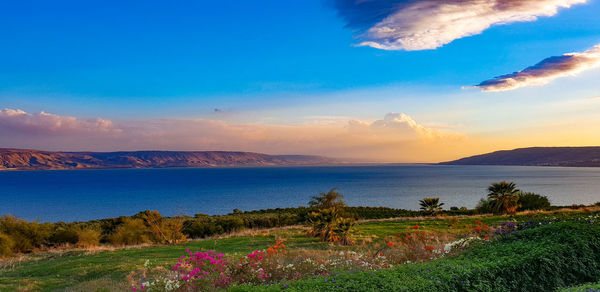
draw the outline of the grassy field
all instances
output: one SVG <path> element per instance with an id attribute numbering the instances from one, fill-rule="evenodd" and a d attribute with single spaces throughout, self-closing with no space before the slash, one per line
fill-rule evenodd
<path id="1" fill-rule="evenodd" d="M 214 238 L 188 242 L 182 245 L 172 246 L 150 246 L 124 249 L 102 250 L 70 250 L 36 253 L 3 261 L 0 267 L 0 291 L 37 290 L 51 291 L 56 290 L 116 290 L 127 289 L 124 278 L 129 272 L 143 265 L 146 260 L 150 260 L 154 265 L 170 265 L 187 250 L 215 250 L 233 257 L 245 255 L 254 250 L 264 249 L 277 240 L 285 240 L 288 250 L 303 249 L 312 250 L 335 249 L 346 250 L 354 247 L 333 246 L 320 242 L 315 238 L 306 237 L 306 230 L 300 227 L 265 230 L 249 230 L 221 238 Z M 586 215 L 586 213 L 574 212 L 565 212 L 551 215 L 525 214 L 510 217 L 503 216 L 461 217 L 400 219 L 392 220 L 378 220 L 358 223 L 353 234 L 358 243 L 363 242 L 377 243 L 385 238 L 410 229 L 417 224 L 422 231 L 440 231 L 459 237 L 471 232 L 474 220 L 480 220 L 485 224 L 492 225 L 509 220 L 527 221 L 542 216 L 549 216 L 565 218 Z"/>

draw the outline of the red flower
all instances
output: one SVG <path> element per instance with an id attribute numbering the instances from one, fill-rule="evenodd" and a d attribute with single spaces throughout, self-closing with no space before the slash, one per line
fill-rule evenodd
<path id="1" fill-rule="evenodd" d="M 487 241 L 489 240 L 489 237 L 485 237 L 484 240 Z"/>
<path id="2" fill-rule="evenodd" d="M 379 255 L 382 256 L 383 256 L 383 252 L 379 252 Z"/>
<path id="3" fill-rule="evenodd" d="M 393 247 L 394 245 L 394 243 L 393 242 L 389 242 L 386 244 L 390 247 Z"/>
<path id="4" fill-rule="evenodd" d="M 421 228 L 417 225 L 416 225 L 411 228 L 413 229 L 419 229 Z"/>

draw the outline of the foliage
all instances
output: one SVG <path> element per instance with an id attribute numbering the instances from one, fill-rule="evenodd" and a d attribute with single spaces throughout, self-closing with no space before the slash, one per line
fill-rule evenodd
<path id="1" fill-rule="evenodd" d="M 546 209 L 550 208 L 551 204 L 548 198 L 545 196 L 530 192 L 518 192 L 518 201 L 519 205 L 518 210 L 535 210 Z"/>
<path id="2" fill-rule="evenodd" d="M 576 221 L 556 222 L 552 224 L 536 224 L 537 228 L 527 228 L 499 238 L 488 243 L 484 241 L 470 245 L 467 251 L 459 253 L 454 256 L 420 264 L 402 265 L 395 268 L 372 272 L 333 274 L 322 277 L 268 286 L 257 286 L 243 285 L 230 289 L 234 291 L 278 291 L 284 288 L 290 291 L 329 291 L 333 290 L 352 291 L 361 291 L 372 290 L 374 286 L 379 290 L 386 291 L 551 291 L 561 287 L 595 281 L 600 278 L 600 240 L 600 228 L 597 216 L 589 221 Z"/>
<path id="3" fill-rule="evenodd" d="M 339 209 L 333 208 L 323 209 L 312 213 L 309 218 L 309 223 L 311 226 L 311 230 L 309 231 L 309 235 L 320 238 L 321 241 L 328 242 L 337 242 L 344 245 L 349 245 L 353 243 L 350 237 L 350 231 L 354 224 L 355 219 L 348 217 L 343 217 Z"/>
<path id="4" fill-rule="evenodd" d="M 589 283 L 591 284 L 587 284 L 571 287 L 569 287 L 558 290 L 558 292 L 596 292 L 600 291 L 600 283 Z"/>
<path id="5" fill-rule="evenodd" d="M 445 203 L 439 203 L 440 198 L 436 198 L 428 197 L 430 198 L 425 198 L 419 201 L 420 208 L 425 214 L 430 215 L 435 215 L 441 211 L 444 204 Z"/>
<path id="6" fill-rule="evenodd" d="M 309 206 L 318 208 L 318 209 L 341 208 L 347 206 L 343 200 L 343 195 L 337 192 L 337 188 L 333 188 L 326 193 L 320 193 L 319 195 L 311 197 L 311 201 L 309 202 Z"/>
<path id="7" fill-rule="evenodd" d="M 89 248 L 91 247 L 98 246 L 99 244 L 101 234 L 99 231 L 92 229 L 80 229 L 82 230 L 77 230 L 77 246 L 85 248 Z"/>
<path id="8" fill-rule="evenodd" d="M 0 234 L 0 258 L 6 256 L 12 255 L 13 252 L 14 242 L 8 235 L 1 233 Z"/>
<path id="9" fill-rule="evenodd" d="M 142 219 L 151 232 L 153 241 L 162 244 L 171 244 L 169 245 L 180 243 L 186 240 L 187 238 L 182 232 L 184 219 L 182 217 L 164 218 L 162 216 L 158 211 L 153 211 L 147 210 L 134 216 Z"/>
<path id="10" fill-rule="evenodd" d="M 310 213 L 308 217 L 308 221 L 311 228 L 309 235 L 320 238 L 321 241 L 328 242 L 336 242 L 345 245 L 349 245 L 353 243 L 350 237 L 350 231 L 354 225 L 354 218 L 348 216 L 345 212 L 344 207 L 347 205 L 340 199 L 344 197 L 333 189 L 326 193 L 321 193 L 321 195 L 312 197 L 313 200 L 308 204 L 319 209 L 315 212 Z"/>
<path id="11" fill-rule="evenodd" d="M 108 241 L 114 245 L 133 245 L 145 243 L 150 243 L 150 233 L 143 220 L 141 219 L 137 219 L 125 218 L 122 225 L 118 226 L 112 234 L 108 236 Z"/>
<path id="12" fill-rule="evenodd" d="M 60 226 L 64 224 L 59 224 L 58 223 L 52 234 L 47 240 L 54 245 L 69 244 L 73 244 L 77 243 L 78 239 L 77 229 L 71 226 L 66 225 Z"/>
<path id="13" fill-rule="evenodd" d="M 185 249 L 204 251 L 217 249 L 228 257 L 236 260 L 254 250 L 262 250 L 278 239 L 285 238 L 286 254 L 285 261 L 281 262 L 282 266 L 292 263 L 296 270 L 303 270 L 308 263 L 301 263 L 307 259 L 331 259 L 326 266 L 329 273 L 347 273 L 362 261 L 353 261 L 354 256 L 370 257 L 375 260 L 375 246 L 390 248 L 386 244 L 387 238 L 396 236 L 398 232 L 413 231 L 411 227 L 418 224 L 423 234 L 432 233 L 439 238 L 446 232 L 462 236 L 473 237 L 474 220 L 480 220 L 496 230 L 503 221 L 518 221 L 517 227 L 528 229 L 552 218 L 554 224 L 560 221 L 577 220 L 586 225 L 590 213 L 582 209 L 580 211 L 535 212 L 510 216 L 484 216 L 472 218 L 456 217 L 430 218 L 424 220 L 420 218 L 397 220 L 385 220 L 356 223 L 353 233 L 356 244 L 352 246 L 341 246 L 320 242 L 315 238 L 306 238 L 304 232 L 297 227 L 255 231 L 230 236 L 191 241 L 175 246 L 157 246 L 129 249 L 112 249 L 103 252 L 101 248 L 92 253 L 81 250 L 72 250 L 57 252 L 42 252 L 21 256 L 18 262 L 12 258 L 5 262 L 17 263 L 4 268 L 0 260 L 0 291 L 15 291 L 27 289 L 31 291 L 99 291 L 126 291 L 132 286 L 121 286 L 127 274 L 143 265 L 146 259 L 150 259 L 152 268 L 148 271 L 165 266 L 169 270 Z M 458 218 L 459 222 L 454 229 L 447 229 L 451 218 Z M 372 262 L 371 270 L 384 267 L 382 262 Z M 101 229 L 100 221 L 94 221 L 88 227 Z M 67 223 L 87 228 L 83 223 Z M 113 224 L 123 224 L 117 217 Z M 292 268 L 284 272 L 292 276 Z M 490 238 L 490 245 L 494 242 L 495 238 Z M 390 263 L 397 267 L 399 263 Z M 452 251 L 445 256 L 452 256 Z M 255 216 L 260 213 L 252 212 Z M 590 224 L 597 224 L 595 220 Z M 358 253 L 353 255 L 350 251 Z M 446 242 L 442 237 L 441 242 Z M 343 251 L 344 255 L 338 255 Z M 297 256 L 297 260 L 292 259 Z"/>
<path id="14" fill-rule="evenodd" d="M 477 204 L 475 208 L 476 212 L 479 214 L 484 214 L 493 213 L 494 211 L 494 202 L 491 200 L 482 198 Z"/>
<path id="15" fill-rule="evenodd" d="M 0 233 L 10 237 L 13 243 L 12 248 L 13 252 L 17 253 L 22 252 L 26 253 L 31 252 L 35 249 L 43 245 L 51 235 L 50 226 L 49 224 L 40 224 L 37 222 L 30 222 L 11 216 L 4 216 L 0 217 Z"/>
<path id="16" fill-rule="evenodd" d="M 501 181 L 503 182 L 494 183 L 488 187 L 488 198 L 491 202 L 492 207 L 495 213 L 504 213 L 502 214 L 511 213 L 509 214 L 515 213 L 518 207 L 518 199 L 519 201 L 518 193 L 520 192 L 516 187 L 515 183 L 511 182 Z"/>

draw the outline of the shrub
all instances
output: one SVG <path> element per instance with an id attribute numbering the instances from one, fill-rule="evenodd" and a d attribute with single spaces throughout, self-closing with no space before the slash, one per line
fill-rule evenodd
<path id="1" fill-rule="evenodd" d="M 31 222 L 11 216 L 4 216 L 0 217 L 0 232 L 10 237 L 14 244 L 13 247 L 13 252 L 31 252 L 35 249 L 40 247 L 47 241 L 50 236 L 50 224 L 40 224 L 37 222 Z"/>
<path id="2" fill-rule="evenodd" d="M 215 224 L 213 219 L 209 217 L 204 218 L 195 218 L 190 220 L 186 220 L 183 224 L 182 232 L 188 236 L 192 238 L 202 238 L 216 234 L 223 233 L 223 228 Z"/>
<path id="3" fill-rule="evenodd" d="M 7 235 L 2 233 L 0 233 L 0 257 L 7 256 L 11 255 L 13 252 L 14 243 L 12 239 Z"/>
<path id="4" fill-rule="evenodd" d="M 78 240 L 77 242 L 77 246 L 85 248 L 89 248 L 91 247 L 98 246 L 99 244 L 101 234 L 99 231 L 92 229 L 83 229 L 77 231 L 77 236 Z"/>
<path id="5" fill-rule="evenodd" d="M 76 229 L 72 227 L 66 226 L 61 226 L 56 228 L 48 240 L 52 245 L 69 244 L 74 244 L 78 242 L 78 234 Z"/>
<path id="6" fill-rule="evenodd" d="M 153 211 L 147 210 L 134 216 L 134 218 L 138 218 L 142 219 L 151 232 L 153 241 L 162 244 L 175 244 L 186 240 L 186 236 L 182 232 L 184 219 L 183 217 L 163 218 L 158 211 Z"/>
<path id="7" fill-rule="evenodd" d="M 493 213 L 493 203 L 491 200 L 482 198 L 478 203 L 475 208 L 475 209 L 478 214 L 482 214 Z"/>
<path id="8" fill-rule="evenodd" d="M 187 241 L 187 237 L 182 233 L 183 225 L 183 218 L 179 217 L 174 218 L 163 218 L 159 225 L 160 232 L 161 230 L 162 239 L 159 243 L 176 244 Z"/>
<path id="9" fill-rule="evenodd" d="M 146 243 L 150 242 L 150 238 L 148 229 L 144 223 L 142 219 L 135 219 L 125 218 L 122 225 L 118 226 L 112 234 L 108 236 L 109 242 L 115 245 L 130 245 Z"/>
<path id="10" fill-rule="evenodd" d="M 537 210 L 550 208 L 551 204 L 548 198 L 545 196 L 530 192 L 520 192 L 518 195 L 519 210 Z"/>

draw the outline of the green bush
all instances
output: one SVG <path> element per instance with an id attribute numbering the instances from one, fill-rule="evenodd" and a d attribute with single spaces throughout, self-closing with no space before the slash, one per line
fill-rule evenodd
<path id="1" fill-rule="evenodd" d="M 401 265 L 392 269 L 360 273 L 346 273 L 313 279 L 309 279 L 286 283 L 287 291 L 509 291 L 552 291 L 558 288 L 596 281 L 600 278 L 600 226 L 583 221 L 557 222 L 540 227 L 518 231 L 490 242 L 473 243 L 467 251 L 454 256 L 425 263 Z M 266 286 L 257 286 L 243 285 L 230 289 L 234 291 L 276 291 L 283 290 L 284 284 Z"/>
<path id="2" fill-rule="evenodd" d="M 546 209 L 550 208 L 551 204 L 548 198 L 545 196 L 530 192 L 522 192 L 518 194 L 519 201 L 518 199 L 519 206 L 518 210 L 537 210 Z"/>
<path id="3" fill-rule="evenodd" d="M 494 206 L 492 201 L 491 200 L 482 198 L 477 204 L 475 208 L 477 214 L 486 214 L 493 213 L 494 211 Z"/>

